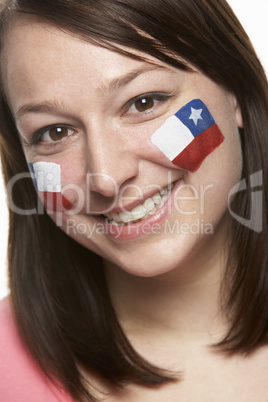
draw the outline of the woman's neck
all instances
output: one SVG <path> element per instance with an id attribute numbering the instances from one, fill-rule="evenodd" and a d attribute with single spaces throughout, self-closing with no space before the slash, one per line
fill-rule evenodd
<path id="1" fill-rule="evenodd" d="M 176 337 L 178 341 L 196 342 L 210 344 L 221 340 L 227 329 L 227 321 L 221 306 L 223 299 L 223 291 L 221 285 L 226 260 L 223 256 L 222 248 L 214 246 L 213 253 L 202 254 L 202 260 L 197 258 L 165 274 L 154 277 L 139 277 L 131 275 L 110 262 L 105 262 L 107 281 L 113 303 L 120 322 L 127 334 L 134 334 L 156 336 Z"/>

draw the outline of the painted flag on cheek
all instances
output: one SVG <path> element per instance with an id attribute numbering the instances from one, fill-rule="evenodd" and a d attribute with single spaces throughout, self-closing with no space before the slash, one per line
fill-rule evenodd
<path id="1" fill-rule="evenodd" d="M 182 169 L 193 172 L 197 170 L 206 157 L 220 145 L 224 141 L 224 137 L 205 104 L 199 99 L 194 99 L 181 108 L 176 114 L 167 119 L 163 125 L 152 135 L 151 139 L 152 143 L 158 147 L 174 165 Z"/>
<path id="2" fill-rule="evenodd" d="M 34 163 L 29 163 L 29 168 L 33 175 L 33 181 L 36 189 L 45 207 L 49 211 L 53 211 L 57 212 L 72 209 L 73 205 L 61 192 L 61 166 L 57 164 L 49 162 L 38 162 Z"/>

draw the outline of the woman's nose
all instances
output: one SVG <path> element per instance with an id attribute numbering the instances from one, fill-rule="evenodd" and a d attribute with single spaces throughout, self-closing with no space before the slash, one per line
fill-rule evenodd
<path id="1" fill-rule="evenodd" d="M 87 184 L 90 191 L 96 192 L 106 197 L 113 197 L 119 193 L 121 188 L 124 184 L 137 176 L 139 171 L 139 164 L 138 157 L 135 153 L 135 149 L 130 147 L 130 144 L 118 133 L 108 129 L 104 131 L 101 127 L 97 130 L 91 131 L 88 141 L 87 164 Z"/>

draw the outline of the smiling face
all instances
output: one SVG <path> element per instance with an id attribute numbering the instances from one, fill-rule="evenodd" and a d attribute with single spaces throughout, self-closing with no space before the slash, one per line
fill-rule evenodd
<path id="1" fill-rule="evenodd" d="M 73 209 L 61 207 L 58 212 L 49 211 L 53 220 L 59 222 L 58 215 L 62 218 L 61 228 L 80 243 L 133 274 L 148 276 L 166 272 L 192 259 L 197 259 L 201 251 L 203 256 L 211 250 L 216 251 L 212 233 L 224 233 L 229 190 L 239 181 L 241 170 L 241 155 L 238 127 L 242 124 L 235 98 L 196 69 L 192 72 L 180 71 L 147 56 L 148 62 L 136 60 L 86 42 L 65 33 L 50 25 L 30 20 L 24 17 L 12 25 L 7 35 L 1 61 L 5 91 L 21 137 L 27 160 L 35 170 L 43 170 L 45 187 L 49 184 L 50 176 L 49 166 L 56 170 L 61 193 Z M 210 112 L 225 140 L 207 155 L 195 172 L 179 168 L 152 142 L 153 135 L 175 113 L 194 99 L 200 99 Z M 195 125 L 201 118 L 200 108 L 190 114 Z M 47 208 L 53 210 L 53 203 L 48 203 Z M 46 202 L 44 195 L 39 191 L 40 197 Z"/>

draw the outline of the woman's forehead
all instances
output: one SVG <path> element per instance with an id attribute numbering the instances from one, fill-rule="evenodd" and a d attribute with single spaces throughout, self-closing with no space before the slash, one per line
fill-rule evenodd
<path id="1" fill-rule="evenodd" d="M 51 25 L 45 25 L 39 22 L 19 22 L 10 29 L 6 39 L 6 44 L 2 54 L 2 69 L 4 88 L 13 113 L 17 112 L 24 103 L 39 103 L 46 99 L 63 98 L 67 102 L 76 91 L 81 93 L 80 99 L 84 98 L 86 92 L 98 90 L 100 94 L 112 93 L 140 75 L 146 73 L 150 74 L 155 72 L 172 74 L 176 73 L 176 69 L 168 66 L 147 55 L 148 61 L 141 61 L 93 44 L 72 36 Z"/>

